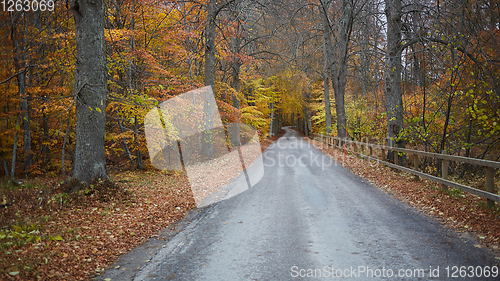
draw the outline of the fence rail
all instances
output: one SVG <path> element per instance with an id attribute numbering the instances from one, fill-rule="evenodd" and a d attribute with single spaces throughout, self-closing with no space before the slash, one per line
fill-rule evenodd
<path id="1" fill-rule="evenodd" d="M 354 146 L 354 152 L 363 158 L 379 162 L 393 168 L 413 174 L 417 177 L 425 178 L 441 184 L 444 191 L 449 187 L 456 188 L 487 199 L 487 206 L 495 206 L 495 202 L 500 202 L 500 196 L 495 194 L 494 177 L 495 168 L 500 168 L 500 162 L 489 160 L 478 159 L 445 154 L 444 150 L 442 154 L 400 148 L 389 145 L 381 145 L 361 142 L 324 135 L 311 133 L 310 136 L 326 144 L 331 147 L 341 148 L 347 148 L 348 144 Z M 486 167 L 486 178 L 485 191 L 447 180 L 448 170 L 448 161 L 453 161 L 482 166 Z M 442 160 L 442 177 L 437 177 L 418 171 L 418 156 L 428 157 Z M 394 153 L 394 163 L 387 162 L 385 158 L 385 152 L 390 150 L 414 155 L 413 156 L 414 169 L 412 169 L 398 165 L 398 154 Z M 382 152 L 382 159 L 373 158 L 373 149 L 380 149 Z M 364 155 L 364 148 L 368 148 L 370 155 Z M 361 151 L 357 151 L 359 146 Z"/>

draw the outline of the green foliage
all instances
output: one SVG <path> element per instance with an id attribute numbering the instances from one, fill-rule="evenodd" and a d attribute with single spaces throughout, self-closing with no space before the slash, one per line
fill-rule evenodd
<path id="1" fill-rule="evenodd" d="M 246 106 L 241 109 L 241 122 L 247 124 L 251 125 L 256 129 L 260 131 L 264 130 L 266 126 L 268 126 L 269 122 L 267 118 L 263 118 L 264 114 L 260 111 L 258 110 L 256 106 Z"/>
<path id="2" fill-rule="evenodd" d="M 347 101 L 346 106 L 347 123 L 349 136 L 357 140 L 362 140 L 367 138 L 376 139 L 381 139 L 385 138 L 386 134 L 385 112 L 378 112 L 371 110 L 366 99 L 359 99 L 351 101 Z"/>
<path id="3" fill-rule="evenodd" d="M 0 246 L 3 248 L 8 248 L 17 245 L 19 247 L 29 243 L 37 243 L 43 240 L 46 241 L 61 241 L 64 239 L 59 235 L 43 235 L 43 226 L 35 224 L 30 225 L 14 225 L 9 229 L 4 229 L 0 231 Z"/>
<path id="4" fill-rule="evenodd" d="M 22 188 L 21 184 L 16 181 L 9 179 L 2 179 L 0 182 L 0 192 L 3 188 L 3 190 L 15 190 L 20 188 L 21 186 Z"/>
<path id="5" fill-rule="evenodd" d="M 314 101 L 316 102 L 311 105 L 311 108 L 314 113 L 312 117 L 311 116 L 311 121 L 312 121 L 315 129 L 314 131 L 319 133 L 322 134 L 326 134 L 326 115 L 325 106 L 324 102 L 323 97 L 319 97 Z M 336 120 L 335 115 L 336 117 L 336 111 L 334 107 L 331 107 L 331 114 L 332 118 L 331 123 L 331 128 L 332 135 L 336 135 Z"/>

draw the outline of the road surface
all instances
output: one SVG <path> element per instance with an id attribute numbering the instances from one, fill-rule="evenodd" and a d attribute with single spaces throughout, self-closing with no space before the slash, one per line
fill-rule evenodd
<path id="1" fill-rule="evenodd" d="M 364 181 L 341 166 L 331 162 L 328 157 L 301 139 L 297 132 L 287 128 L 284 136 L 267 149 L 263 156 L 265 170 L 263 178 L 254 186 L 245 192 L 197 211 L 179 227 L 180 231 L 156 252 L 152 252 L 151 257 L 134 276 L 134 280 L 315 280 L 334 278 L 344 278 L 364 280 L 471 280 L 479 274 L 490 273 L 490 280 L 500 280 L 492 277 L 499 260 L 486 250 L 473 247 L 475 242 L 470 235 L 459 234 L 444 228 L 437 222 Z M 451 278 L 457 276 L 469 276 L 465 278 Z M 489 280 L 483 276 L 476 280 Z"/>

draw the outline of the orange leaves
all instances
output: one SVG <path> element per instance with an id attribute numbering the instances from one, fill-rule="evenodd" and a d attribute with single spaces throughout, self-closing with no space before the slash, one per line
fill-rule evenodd
<path id="1" fill-rule="evenodd" d="M 220 116 L 223 123 L 237 123 L 239 120 L 241 112 L 236 108 L 223 101 L 217 100 L 216 102 L 218 107 Z"/>

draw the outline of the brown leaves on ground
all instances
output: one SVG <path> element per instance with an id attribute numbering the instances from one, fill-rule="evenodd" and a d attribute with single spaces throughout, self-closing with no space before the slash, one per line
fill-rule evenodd
<path id="1" fill-rule="evenodd" d="M 344 152 L 327 146 L 317 141 L 304 138 L 311 142 L 316 148 L 329 155 L 339 163 L 348 168 L 354 173 L 396 197 L 400 200 L 409 204 L 426 214 L 440 221 L 444 225 L 460 232 L 468 231 L 473 233 L 482 243 L 476 247 L 487 247 L 499 254 L 500 238 L 500 212 L 498 208 L 490 209 L 486 207 L 486 199 L 458 190 L 450 188 L 447 192 L 442 190 L 440 185 L 429 180 L 416 181 L 414 175 L 398 171 L 373 161 L 369 161 L 358 158 L 348 151 L 344 157 Z"/>
<path id="2" fill-rule="evenodd" d="M 0 280 L 86 280 L 99 273 L 108 265 L 117 259 L 119 255 L 128 251 L 138 244 L 157 234 L 169 225 L 185 216 L 195 205 L 191 187 L 185 174 L 150 169 L 146 171 L 129 171 L 117 173 L 110 176 L 112 181 L 97 181 L 86 187 L 80 187 L 64 182 L 64 178 L 40 178 L 27 181 L 21 184 L 5 181 L 0 184 Z M 261 140 L 262 152 L 285 131 L 271 140 Z"/>
<path id="3" fill-rule="evenodd" d="M 265 139 L 261 140 L 261 149 L 263 153 L 271 144 L 282 136 L 285 132 L 285 130 L 281 129 L 279 133 L 276 135 L 270 138 Z"/>
<path id="4" fill-rule="evenodd" d="M 155 171 L 130 171 L 112 175 L 113 182 L 105 181 L 95 182 L 77 192 L 65 193 L 69 187 L 59 184 L 62 179 L 34 180 L 19 186 L 3 187 L 0 194 L 2 202 L 0 220 L 0 279 L 11 280 L 84 280 L 98 273 L 107 265 L 116 260 L 117 256 L 131 249 L 139 243 L 153 236 L 173 222 L 179 220 L 195 205 L 187 179 L 184 174 Z"/>

